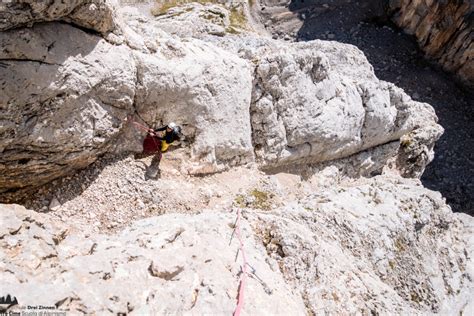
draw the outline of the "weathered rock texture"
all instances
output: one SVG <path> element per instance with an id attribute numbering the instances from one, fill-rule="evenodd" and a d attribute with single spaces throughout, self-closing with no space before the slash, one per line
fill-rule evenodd
<path id="1" fill-rule="evenodd" d="M 54 22 L 0 33 L 1 50 L 0 54 L 1 108 L 1 171 L 0 191 L 35 185 L 39 185 L 88 165 L 104 152 L 111 151 L 118 142 L 123 150 L 137 147 L 141 140 L 127 141 L 124 146 L 117 139 L 118 133 L 133 130 L 133 125 L 124 119 L 129 115 L 137 112 L 151 125 L 172 121 L 182 124 L 187 137 L 194 141 L 193 156 L 200 161 L 213 163 L 240 164 L 253 160 L 249 111 L 251 88 L 251 71 L 249 65 L 234 55 L 202 42 L 185 43 L 165 37 L 161 40 L 145 41 L 130 29 L 124 45 L 113 45 L 99 36 L 87 33 L 71 25 Z"/>
<path id="2" fill-rule="evenodd" d="M 229 11 L 219 5 L 204 5 L 197 3 L 191 3 L 181 6 L 173 7 L 161 14 L 157 14 L 156 20 L 159 27 L 166 31 L 167 33 L 184 37 L 197 37 L 203 34 L 208 34 L 220 36 L 225 36 L 227 30 L 230 26 Z"/>
<path id="3" fill-rule="evenodd" d="M 473 313 L 474 237 L 472 217 L 453 214 L 439 194 L 422 188 L 418 180 L 399 177 L 418 177 L 432 157 L 433 144 L 443 131 L 430 105 L 414 101 L 394 85 L 378 80 L 366 58 L 354 46 L 318 41 L 290 44 L 246 34 L 236 35 L 221 32 L 232 24 L 231 14 L 213 5 L 191 5 L 156 18 L 126 8 L 118 20 L 105 1 L 74 2 L 68 6 L 59 1 L 41 2 L 24 1 L 22 5 L 7 3 L 0 35 L 0 192 L 40 185 L 84 167 L 105 153 L 119 153 L 140 146 L 139 134 L 130 123 L 130 115 L 151 125 L 173 121 L 181 124 L 193 150 L 175 155 L 176 170 L 167 169 L 164 181 L 143 183 L 141 161 L 128 159 L 77 175 L 70 183 L 55 182 L 55 196 L 40 197 L 38 209 L 52 212 L 44 215 L 17 205 L 0 205 L 0 270 L 3 286 L 23 305 L 55 306 L 60 310 L 89 314 L 230 314 L 236 308 L 241 272 L 237 240 L 233 232 L 236 218 L 231 206 L 243 208 L 242 231 L 249 272 L 245 290 L 244 314 L 360 314 Z M 251 166 L 214 178 L 194 178 L 181 171 L 188 156 L 207 167 L 206 173 L 257 160 L 260 167 L 285 168 L 300 163 L 320 163 L 321 172 L 305 182 L 295 175 L 265 175 Z M 186 210 L 195 214 L 167 214 L 134 222 L 122 230 L 109 235 L 96 233 L 99 228 L 114 230 L 113 223 L 149 216 L 155 210 L 170 213 Z M 195 38 L 185 38 L 187 23 L 180 31 L 174 17 L 202 17 L 189 33 Z M 356 176 L 385 173 L 369 179 L 338 180 L 345 171 Z M 160 29 L 174 30 L 174 37 Z"/>
<path id="4" fill-rule="evenodd" d="M 472 220 L 468 215 L 453 216 L 450 209 L 445 207 L 440 194 L 429 191 L 410 182 L 377 177 L 365 184 L 346 188 L 334 188 L 309 196 L 298 204 L 276 210 L 269 214 L 251 214 L 256 222 L 255 226 L 271 258 L 276 259 L 285 278 L 296 288 L 300 290 L 309 310 L 316 314 L 367 313 L 385 313 L 408 314 L 424 312 L 445 314 L 460 311 L 470 313 L 473 308 L 471 278 L 474 268 L 471 256 L 473 232 Z"/>
<path id="5" fill-rule="evenodd" d="M 19 1 L 3 1 L 0 5 L 0 31 L 2 31 L 17 27 L 26 26 L 31 26 L 35 23 L 54 21 L 62 21 L 70 23 L 104 34 L 114 30 L 116 26 L 113 7 L 111 1 L 97 0 L 72 0 L 64 1 L 56 0 L 50 1 L 23 0 Z"/>
<path id="6" fill-rule="evenodd" d="M 386 314 L 449 313 L 470 315 L 473 311 L 473 219 L 463 214 L 453 214 L 438 193 L 423 189 L 417 180 L 380 176 L 348 186 L 330 186 L 294 200 L 287 195 L 284 206 L 271 210 L 261 210 L 265 205 L 245 197 L 238 203 L 247 203 L 242 222 L 242 235 L 250 272 L 245 289 L 244 313 L 249 314 L 304 314 L 306 310 L 315 314 L 374 313 Z M 47 214 L 39 214 L 14 205 L 1 205 L 0 210 L 1 229 L 0 233 L 2 285 L 18 298 L 21 305 L 56 305 L 62 310 L 87 313 L 227 313 L 231 313 L 235 307 L 240 268 L 240 255 L 236 258 L 238 243 L 232 235 L 236 214 L 220 209 L 205 211 L 198 215 L 168 214 L 139 221 L 115 235 L 108 236 L 92 233 L 86 228 L 79 231 L 72 225 L 59 224 Z"/>
<path id="7" fill-rule="evenodd" d="M 201 162 L 216 163 L 225 163 L 229 165 L 242 164 L 253 160 L 253 153 L 251 141 L 250 116 L 249 110 L 252 84 L 251 68 L 245 61 L 232 54 L 216 47 L 198 41 L 185 44 L 171 39 L 164 42 L 157 55 L 134 53 L 139 64 L 138 75 L 139 84 L 136 92 L 135 105 L 142 118 L 149 122 L 167 122 L 174 121 L 185 126 L 185 134 L 193 139 L 193 156 Z"/>
<path id="8" fill-rule="evenodd" d="M 93 313 L 169 314 L 191 312 L 201 314 L 231 314 L 235 308 L 240 274 L 240 258 L 236 262 L 235 257 L 239 245 L 237 239 L 232 237 L 234 218 L 232 214 L 204 214 L 195 216 L 175 215 L 165 215 L 141 221 L 115 236 L 96 235 L 87 237 L 60 225 L 55 226 L 48 218 L 18 206 L 2 206 L 0 212 L 2 219 L 2 247 L 5 251 L 2 257 L 2 285 L 17 296 L 22 305 L 56 305 L 59 309 L 89 314 Z M 264 247 L 253 235 L 249 226 L 246 222 L 242 227 L 247 256 L 260 279 L 249 277 L 245 292 L 250 299 L 246 301 L 245 312 L 252 314 L 270 313 L 275 314 L 305 313 L 302 298 L 286 284 L 281 274 L 266 263 L 266 252 Z"/>
<path id="9" fill-rule="evenodd" d="M 395 1 L 389 1 L 389 7 L 390 13 L 394 22 L 408 33 L 414 35 L 423 51 L 430 57 L 439 63 L 445 70 L 457 74 L 462 81 L 470 87 L 474 89 L 474 3 L 470 0 L 450 1 L 399 0 Z"/>
<path id="10" fill-rule="evenodd" d="M 442 134 L 442 128 L 436 124 L 437 119 L 433 109 L 427 104 L 414 101 L 400 89 L 389 83 L 377 80 L 372 68 L 360 51 L 353 46 L 331 42 L 314 41 L 310 43 L 298 43 L 290 46 L 272 50 L 260 55 L 260 61 L 256 66 L 255 85 L 251 110 L 254 142 L 257 155 L 271 165 L 287 164 L 295 161 L 316 162 L 338 159 L 367 149 L 398 140 L 403 135 L 418 128 L 427 128 L 431 144 Z"/>
<path id="11" fill-rule="evenodd" d="M 397 160 L 408 169 L 416 162 L 418 170 L 411 175 L 419 176 L 432 156 L 431 149 L 443 130 L 436 124 L 436 116 L 429 105 L 412 101 L 403 91 L 390 84 L 378 80 L 366 58 L 354 46 L 318 41 L 301 44 L 291 44 L 259 38 L 254 35 L 217 37 L 205 32 L 201 39 L 177 38 L 166 33 L 160 29 L 175 26 L 173 14 L 152 18 L 129 9 L 120 12 L 120 32 L 103 37 L 85 31 L 73 25 L 55 22 L 35 24 L 30 28 L 17 28 L 0 33 L 1 126 L 0 131 L 0 192 L 40 185 L 84 167 L 106 152 L 137 150 L 140 146 L 140 135 L 125 117 L 133 114 L 135 119 L 154 126 L 171 121 L 181 124 L 192 149 L 191 156 L 197 165 L 193 172 L 213 172 L 254 161 L 254 152 L 261 166 L 271 167 L 304 162 L 319 162 L 341 158 L 390 142 L 397 142 L 401 136 L 418 129 L 425 130 L 422 150 L 415 145 L 404 148 L 404 155 L 413 158 Z M 39 19 L 66 21 L 63 13 L 52 14 L 53 7 L 30 5 L 43 14 L 24 16 L 8 7 L 11 13 L 33 23 Z M 192 9 L 221 16 L 214 5 L 184 7 L 183 14 Z M 207 19 L 208 24 L 221 25 L 221 20 Z M 101 15 L 91 15 L 87 17 L 102 22 Z M 391 153 L 393 160 L 398 154 L 396 148 Z M 176 31 L 177 35 L 184 36 L 185 32 Z M 8 27 L 24 25 L 19 22 Z"/>
<path id="12" fill-rule="evenodd" d="M 0 149 L 1 155 L 0 174 L 1 190 L 31 185 L 32 179 L 39 184 L 44 183 L 78 168 L 83 168 L 95 160 L 98 155 L 110 150 L 113 139 L 119 134 L 123 119 L 132 109 L 135 94 L 136 68 L 131 51 L 124 46 L 114 46 L 101 38 L 87 33 L 71 25 L 56 23 L 36 25 L 32 28 L 16 29 L 0 33 L 0 79 L 1 85 L 0 102 L 1 136 Z"/>

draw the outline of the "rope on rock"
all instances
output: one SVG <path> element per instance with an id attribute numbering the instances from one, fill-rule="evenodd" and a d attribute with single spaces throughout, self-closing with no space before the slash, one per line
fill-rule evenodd
<path id="1" fill-rule="evenodd" d="M 146 126 L 135 121 L 130 117 L 126 117 L 125 120 L 125 121 L 129 121 L 133 124 L 134 124 L 136 128 L 140 129 L 150 134 L 151 135 L 156 136 L 160 136 L 154 132 L 154 130 Z"/>
<path id="2" fill-rule="evenodd" d="M 244 293 L 246 281 L 247 273 L 247 268 L 248 262 L 247 264 L 246 256 L 244 251 L 242 238 L 241 231 L 240 227 L 241 213 L 240 209 L 237 209 L 237 218 L 235 226 L 235 229 L 239 243 L 239 250 L 242 255 L 242 272 L 239 285 L 238 292 L 238 299 L 236 308 L 233 314 L 235 316 L 240 316 L 244 301 Z"/>
<path id="3" fill-rule="evenodd" d="M 148 132 L 146 133 L 152 137 L 149 137 L 153 140 L 154 146 L 158 149 L 156 150 L 161 151 L 161 140 L 159 143 L 155 138 L 161 139 L 160 135 L 159 135 L 152 129 L 146 126 L 135 121 L 131 116 L 127 116 L 123 121 L 130 122 L 134 125 L 135 128 Z M 144 152 L 145 150 L 145 146 L 147 139 L 145 139 L 144 144 Z"/>

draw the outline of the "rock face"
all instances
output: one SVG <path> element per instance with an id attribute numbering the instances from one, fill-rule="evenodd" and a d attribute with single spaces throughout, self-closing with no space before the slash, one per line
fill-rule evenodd
<path id="1" fill-rule="evenodd" d="M 436 124 L 437 118 L 432 108 L 427 104 L 415 102 L 400 89 L 391 84 L 378 80 L 373 73 L 373 69 L 359 50 L 349 45 L 317 41 L 309 43 L 299 43 L 261 55 L 261 61 L 256 65 L 255 85 L 252 107 L 252 124 L 257 156 L 265 160 L 267 164 L 287 164 L 299 161 L 310 162 L 318 162 L 342 158 L 360 151 L 397 140 L 403 135 L 422 126 L 431 126 L 428 138 L 432 141 L 439 138 L 443 129 Z"/>
<path id="2" fill-rule="evenodd" d="M 0 73 L 1 90 L 0 99 L 2 125 L 0 131 L 1 135 L 0 150 L 2 154 L 1 163 L 0 190 L 22 187 L 31 184 L 32 178 L 38 184 L 42 184 L 76 169 L 89 165 L 97 156 L 111 149 L 111 141 L 119 134 L 123 119 L 131 112 L 135 93 L 136 67 L 130 51 L 124 46 L 115 47 L 100 37 L 88 34 L 78 28 L 64 24 L 55 23 L 36 25 L 32 28 L 24 28 L 1 32 Z"/>
<path id="3" fill-rule="evenodd" d="M 423 314 L 438 313 L 473 314 L 474 222 L 466 215 L 452 213 L 440 194 L 423 188 L 417 178 L 433 157 L 433 145 L 443 132 L 430 105 L 416 102 L 392 84 L 378 80 L 364 55 L 353 46 L 332 42 L 287 43 L 244 32 L 241 16 L 215 4 L 186 5 L 153 17 L 131 6 L 115 10 L 106 1 L 92 0 L 65 4 L 61 1 L 5 3 L 0 14 L 0 192 L 3 200 L 9 191 L 38 186 L 82 169 L 104 154 L 117 158 L 75 175 L 73 181 L 56 181 L 38 191 L 35 209 L 51 213 L 46 215 L 17 205 L 0 204 L 0 270 L 3 285 L 23 305 L 55 306 L 59 310 L 88 314 L 119 314 L 232 313 L 236 307 L 242 270 L 239 243 L 234 233 L 237 206 L 243 211 L 241 226 L 248 271 L 243 314 Z M 133 120 L 155 127 L 173 120 L 182 126 L 188 147 L 173 152 L 162 182 L 145 181 L 141 178 L 143 161 L 126 158 L 129 151 L 140 150 L 141 136 L 132 124 Z M 308 171 L 270 176 L 257 169 L 299 168 L 304 163 Z M 185 170 L 190 164 L 194 173 L 210 173 L 247 163 L 246 167 L 205 177 L 191 177 Z M 161 216 L 129 222 L 155 213 Z"/>
<path id="4" fill-rule="evenodd" d="M 17 27 L 26 26 L 31 26 L 35 23 L 61 20 L 70 23 L 104 34 L 111 31 L 116 27 L 113 7 L 111 1 L 97 0 L 89 0 L 83 1 L 75 0 L 66 2 L 57 0 L 49 1 L 21 0 L 23 1 L 4 1 L 0 6 L 0 31 L 2 31 Z"/>
<path id="5" fill-rule="evenodd" d="M 420 46 L 428 56 L 440 63 L 445 70 L 455 73 L 468 87 L 474 87 L 474 48 L 473 37 L 474 22 L 473 13 L 474 5 L 472 1 L 468 0 L 456 1 L 426 1 L 422 0 L 410 1 L 401 0 L 399 1 L 389 1 L 389 9 L 393 21 L 407 32 L 415 36 Z"/>
<path id="6" fill-rule="evenodd" d="M 140 140 L 126 138 L 128 134 L 140 135 L 125 119 L 128 114 L 137 113 L 153 127 L 162 122 L 176 121 L 184 126 L 186 135 L 194 142 L 193 155 L 197 160 L 213 164 L 224 163 L 232 165 L 245 163 L 253 159 L 249 113 L 251 90 L 251 68 L 241 59 L 224 51 L 201 42 L 185 43 L 171 39 L 163 41 L 145 42 L 130 30 L 125 44 L 114 46 L 99 36 L 90 34 L 70 25 L 50 23 L 0 33 L 0 41 L 2 45 L 0 75 L 2 94 L 0 98 L 2 120 L 0 149 L 2 153 L 0 187 L 1 191 L 42 184 L 88 165 L 105 152 L 114 150 L 117 143 L 122 151 L 140 147 Z M 116 141 L 120 132 L 123 141 Z"/>
<path id="7" fill-rule="evenodd" d="M 379 176 L 350 187 L 329 187 L 271 210 L 245 208 L 241 228 L 250 272 L 245 291 L 244 312 L 250 314 L 304 314 L 306 310 L 318 315 L 330 313 L 462 313 L 468 315 L 473 312 L 473 220 L 465 214 L 452 214 L 439 194 L 422 188 L 416 180 Z M 3 284 L 23 304 L 57 305 L 60 310 L 88 313 L 210 313 L 230 313 L 235 309 L 240 267 L 240 256 L 236 257 L 238 242 L 232 235 L 236 214 L 217 209 L 197 215 L 168 214 L 139 221 L 115 235 L 106 236 L 55 223 L 47 214 L 39 214 L 14 205 L 2 205 L 0 209 L 1 222 L 0 243 L 3 250 L 0 268 Z"/>
<path id="8" fill-rule="evenodd" d="M 181 124 L 191 147 L 192 172 L 207 173 L 255 161 L 268 168 L 303 162 L 318 162 L 342 158 L 386 143 L 398 141 L 401 136 L 420 128 L 425 128 L 425 158 L 417 159 L 417 176 L 432 157 L 431 149 L 443 130 L 436 123 L 436 116 L 429 105 L 412 101 L 403 91 L 390 84 L 378 80 L 364 56 L 354 46 L 318 41 L 291 44 L 259 38 L 250 34 L 239 36 L 228 34 L 224 37 L 210 35 L 205 31 L 200 40 L 170 36 L 160 29 L 174 26 L 174 14 L 150 18 L 128 8 L 119 11 L 121 17 L 114 22 L 120 31 L 103 37 L 85 32 L 75 26 L 82 23 L 67 24 L 55 22 L 36 24 L 29 28 L 17 28 L 0 33 L 1 120 L 0 133 L 0 193 L 40 185 L 84 167 L 106 152 L 120 152 L 140 149 L 141 136 L 126 117 L 134 114 L 134 119 L 155 126 L 171 121 Z M 55 6 L 29 5 L 37 13 L 23 16 L 12 6 L 6 6 L 9 12 L 29 25 L 37 21 L 71 21 L 63 17 L 81 13 L 83 5 L 71 11 L 54 11 Z M 213 6 L 194 5 L 180 11 L 186 13 L 190 9 L 219 15 Z M 111 25 L 98 14 L 87 17 Z M 92 4 L 100 13 L 108 4 Z M 222 21 L 210 19 L 206 25 L 220 25 Z M 398 160 L 411 170 L 411 160 Z M 25 25 L 19 22 L 3 27 L 8 28 Z M 399 153 L 392 149 L 390 154 L 394 160 Z M 235 19 L 230 12 L 223 19 Z M 176 35 L 185 34 L 176 29 Z"/>
<path id="9" fill-rule="evenodd" d="M 219 5 L 204 5 L 197 3 L 190 3 L 183 6 L 173 7 L 163 12 L 154 12 L 156 16 L 156 20 L 159 27 L 168 33 L 182 37 L 198 37 L 204 34 L 208 34 L 220 36 L 225 36 L 227 30 L 230 26 L 229 11 Z"/>
<path id="10" fill-rule="evenodd" d="M 232 214 L 205 214 L 194 216 L 166 215 L 139 222 L 115 236 L 85 236 L 54 225 L 45 217 L 18 206 L 2 206 L 0 213 L 2 217 L 2 248 L 6 250 L 2 259 L 2 284 L 18 297 L 20 304 L 31 305 L 57 306 L 61 310 L 86 313 L 104 313 L 161 314 L 193 312 L 231 314 L 235 308 L 240 274 L 240 260 L 235 262 L 235 255 L 238 248 L 238 240 L 232 237 L 232 227 L 234 220 Z M 252 315 L 267 312 L 276 314 L 305 313 L 302 298 L 286 284 L 278 269 L 274 270 L 265 262 L 266 254 L 265 247 L 254 238 L 249 225 L 245 223 L 243 230 L 246 254 L 259 278 L 249 278 L 246 289 L 248 297 L 244 310 Z M 53 280 L 38 292 L 39 283 L 48 278 Z M 34 242 L 27 241 L 34 237 Z"/>
<path id="11" fill-rule="evenodd" d="M 400 181 L 377 176 L 364 185 L 342 189 L 334 188 L 304 199 L 299 203 L 268 214 L 255 214 L 256 228 L 271 257 L 277 260 L 284 276 L 294 287 L 300 290 L 309 310 L 316 314 L 367 313 L 450 313 L 454 310 L 469 314 L 474 307 L 472 300 L 472 288 L 464 287 L 470 280 L 474 266 L 468 253 L 473 250 L 470 241 L 473 237 L 472 219 L 468 215 L 453 216 L 449 208 L 444 207 L 440 194 L 429 191 L 406 180 Z M 463 242 L 455 237 L 459 233 L 464 236 Z"/>
<path id="12" fill-rule="evenodd" d="M 174 121 L 185 126 L 185 135 L 193 140 L 193 156 L 200 161 L 211 164 L 224 163 L 228 165 L 239 165 L 253 160 L 249 110 L 251 94 L 251 74 L 249 65 L 236 56 L 215 47 L 198 42 L 185 44 L 171 39 L 164 42 L 157 56 L 140 53 L 135 54 L 139 64 L 138 75 L 139 85 L 136 94 L 136 109 L 147 122 L 167 122 Z"/>

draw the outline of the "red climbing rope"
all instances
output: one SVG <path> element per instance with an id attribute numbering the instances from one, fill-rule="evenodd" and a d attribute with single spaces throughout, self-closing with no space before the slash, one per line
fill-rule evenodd
<path id="1" fill-rule="evenodd" d="M 149 128 L 146 126 L 137 122 L 132 119 L 130 118 L 132 117 L 127 117 L 125 120 L 130 122 L 140 129 L 154 136 L 159 136 L 152 130 L 154 129 Z"/>
<path id="2" fill-rule="evenodd" d="M 243 244 L 240 227 L 240 222 L 241 214 L 240 209 L 237 209 L 237 215 L 236 228 L 235 228 L 239 242 L 239 251 L 241 252 L 242 256 L 242 260 L 243 264 L 242 268 L 242 272 L 240 280 L 238 296 L 238 300 L 236 308 L 233 314 L 235 316 L 240 316 L 244 301 L 244 292 L 247 274 L 247 262 L 243 246 Z"/>
<path id="3" fill-rule="evenodd" d="M 153 154 L 157 152 L 161 152 L 161 137 L 152 129 L 144 125 L 139 123 L 134 120 L 130 116 L 125 118 L 125 121 L 130 122 L 137 128 L 147 132 L 147 136 L 145 138 L 143 142 L 143 153 L 148 155 L 149 154 Z"/>

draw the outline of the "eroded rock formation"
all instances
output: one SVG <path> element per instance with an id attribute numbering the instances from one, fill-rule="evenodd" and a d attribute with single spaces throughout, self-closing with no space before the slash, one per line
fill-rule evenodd
<path id="1" fill-rule="evenodd" d="M 141 37 L 136 36 L 126 41 L 134 44 L 113 45 L 99 36 L 90 34 L 70 25 L 53 23 L 34 26 L 28 29 L 16 29 L 0 33 L 0 40 L 2 44 L 0 76 L 2 83 L 2 140 L 1 191 L 33 185 L 40 185 L 91 163 L 100 155 L 121 145 L 124 150 L 135 147 L 140 141 L 127 139 L 125 146 L 116 138 L 134 127 L 124 118 L 136 112 L 151 125 L 172 120 L 185 125 L 185 134 L 194 141 L 194 156 L 201 161 L 222 162 L 235 165 L 251 161 L 253 157 L 249 113 L 251 90 L 251 69 L 242 59 L 216 47 L 200 42 L 186 43 L 165 37 L 146 44 L 154 46 L 148 50 Z"/>
<path id="2" fill-rule="evenodd" d="M 175 13 L 152 19 L 125 8 L 117 22 L 121 31 L 103 37 L 85 32 L 71 24 L 53 22 L 8 30 L 0 33 L 2 97 L 1 162 L 0 191 L 5 191 L 40 185 L 84 167 L 106 152 L 137 150 L 140 146 L 139 134 L 125 118 L 133 114 L 153 126 L 162 122 L 175 121 L 184 126 L 184 132 L 192 144 L 192 158 L 197 164 L 197 172 L 212 172 L 254 161 L 254 149 L 259 163 L 264 167 L 274 167 L 293 163 L 325 161 L 345 157 L 367 149 L 393 141 L 416 129 L 429 126 L 428 153 L 443 130 L 436 124 L 436 116 L 429 105 L 412 101 L 402 90 L 377 79 L 363 54 L 353 46 L 319 41 L 302 44 L 283 43 L 257 37 L 249 33 L 244 36 L 229 35 L 206 40 L 172 37 L 160 29 L 174 24 Z M 45 21 L 53 19 L 64 21 L 63 15 L 49 14 Z M 212 19 L 202 23 L 213 25 L 220 22 Z M 198 5 L 199 14 L 207 11 Z M 193 6 L 182 9 L 187 13 Z M 212 5 L 207 10 L 216 11 Z M 32 16 L 31 23 L 38 20 Z M 430 159 L 418 160 L 427 163 Z"/>
<path id="3" fill-rule="evenodd" d="M 52 212 L 46 215 L 17 205 L 0 205 L 1 280 L 13 295 L 21 294 L 21 305 L 55 306 L 61 310 L 86 313 L 231 313 L 235 307 L 242 266 L 236 261 L 235 207 L 243 209 L 242 232 L 249 265 L 244 312 L 249 314 L 434 313 L 473 313 L 473 219 L 464 214 L 453 214 L 439 193 L 424 189 L 417 178 L 433 157 L 433 145 L 443 131 L 430 104 L 416 102 L 394 85 L 377 79 L 365 56 L 354 46 L 331 42 L 285 43 L 236 28 L 236 11 L 213 4 L 182 6 L 154 17 L 129 6 L 114 9 L 105 1 L 75 2 L 68 7 L 61 1 L 42 3 L 26 1 L 23 7 L 8 3 L 0 37 L 0 190 L 3 199 L 8 191 L 37 187 L 86 167 L 104 153 L 117 154 L 140 149 L 141 137 L 131 123 L 131 119 L 153 126 L 173 120 L 182 125 L 191 150 L 184 149 L 173 178 L 143 184 L 141 161 L 103 162 L 113 166 L 102 179 L 100 168 L 63 185 L 64 195 L 50 199 L 40 198 L 38 210 Z M 244 164 L 239 173 L 224 175 L 220 183 L 192 182 L 189 173 L 211 173 Z M 302 163 L 316 179 L 306 182 L 296 175 L 262 175 L 259 169 L 298 168 Z M 274 191 L 237 192 L 238 182 L 258 177 Z M 113 219 L 130 226 L 118 232 L 97 233 L 97 229 Z M 164 202 L 162 215 L 126 224 L 123 218 L 147 217 Z M 185 203 L 199 205 L 189 214 L 163 214 L 191 208 Z M 345 172 L 356 178 L 362 175 L 376 177 L 347 180 Z M 175 23 L 186 16 L 190 23 Z M 211 204 L 212 197 L 219 197 L 219 203 Z"/>
<path id="4" fill-rule="evenodd" d="M 23 187 L 34 182 L 42 184 L 78 168 L 83 168 L 95 160 L 98 155 L 102 154 L 111 148 L 111 140 L 116 138 L 121 128 L 121 122 L 132 109 L 135 94 L 136 68 L 131 52 L 124 46 L 114 46 L 97 36 L 89 34 L 71 25 L 56 23 L 36 25 L 32 27 L 11 30 L 0 33 L 1 50 L 0 55 L 0 78 L 2 92 L 0 96 L 2 126 L 0 150 L 2 154 L 1 163 L 1 190 Z"/>
<path id="5" fill-rule="evenodd" d="M 473 310 L 472 291 L 474 226 L 471 218 L 464 214 L 453 214 L 439 194 L 422 188 L 415 180 L 379 176 L 354 187 L 331 187 L 272 210 L 245 208 L 241 229 L 250 272 L 247 280 L 244 313 L 304 314 L 305 310 L 317 315 L 331 313 L 449 313 L 458 312 L 469 315 Z M 21 304 L 57 305 L 61 310 L 88 313 L 232 313 L 235 306 L 240 272 L 240 262 L 235 260 L 239 242 L 233 232 L 235 213 L 223 212 L 207 212 L 197 215 L 170 214 L 139 221 L 119 233 L 108 236 L 78 230 L 70 225 L 58 224 L 46 214 L 39 214 L 19 206 L 3 205 L 0 209 L 1 222 L 0 243 L 5 255 L 1 259 L 2 282 L 9 291 L 21 296 Z"/>
<path id="6" fill-rule="evenodd" d="M 275 49 L 260 56 L 261 62 L 257 63 L 252 108 L 252 124 L 257 155 L 269 164 L 285 164 L 301 160 L 308 162 L 317 162 L 341 158 L 367 149 L 398 140 L 402 135 L 424 126 L 433 126 L 429 138 L 438 139 L 442 132 L 442 128 L 436 124 L 437 119 L 433 110 L 429 105 L 413 101 L 400 89 L 389 83 L 380 81 L 376 78 L 370 65 L 358 49 L 352 46 L 321 41 L 315 41 L 310 43 L 299 43 L 283 49 Z"/>
<path id="7" fill-rule="evenodd" d="M 113 31 L 116 27 L 113 4 L 110 0 L 106 1 L 100 0 L 88 0 L 84 1 L 80 0 L 66 1 L 45 1 L 24 0 L 20 1 L 3 1 L 0 7 L 0 31 L 2 31 L 18 27 L 31 26 L 36 23 L 55 21 L 63 21 L 69 23 L 104 34 L 108 32 Z"/>

